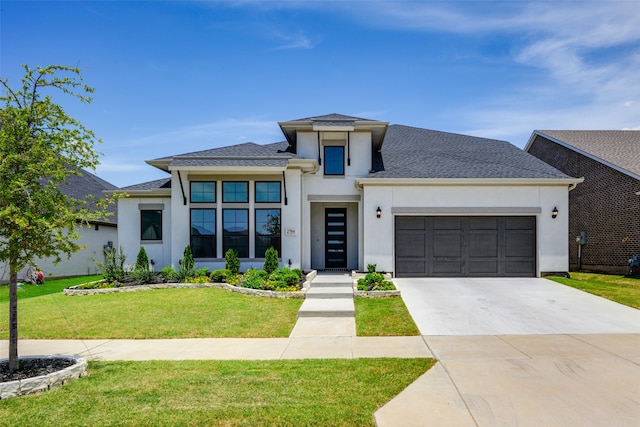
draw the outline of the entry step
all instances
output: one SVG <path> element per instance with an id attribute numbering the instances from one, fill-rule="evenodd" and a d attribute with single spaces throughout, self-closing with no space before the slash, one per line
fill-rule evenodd
<path id="1" fill-rule="evenodd" d="M 313 287 L 313 286 L 306 292 L 306 298 L 316 299 L 343 298 L 353 298 L 353 290 L 351 286 L 331 286 Z"/>
<path id="2" fill-rule="evenodd" d="M 313 298 L 309 299 L 305 299 L 298 313 L 298 317 L 353 317 L 355 313 L 354 303 L 352 298 Z"/>

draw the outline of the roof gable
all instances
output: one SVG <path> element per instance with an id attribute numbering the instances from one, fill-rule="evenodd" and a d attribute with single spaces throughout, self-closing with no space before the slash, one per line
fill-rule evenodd
<path id="1" fill-rule="evenodd" d="M 640 131 L 634 130 L 538 130 L 533 133 L 529 146 L 535 135 L 539 135 L 547 139 L 593 159 L 622 172 L 640 178 Z"/>

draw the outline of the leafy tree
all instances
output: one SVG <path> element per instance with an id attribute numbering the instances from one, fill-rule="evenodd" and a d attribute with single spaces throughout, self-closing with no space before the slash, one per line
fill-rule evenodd
<path id="1" fill-rule="evenodd" d="M 2 92 L 0 99 L 0 234 L 0 259 L 9 265 L 10 280 L 9 347 L 9 367 L 12 372 L 18 369 L 17 273 L 39 257 L 52 257 L 58 262 L 62 254 L 69 256 L 80 249 L 78 228 L 106 217 L 106 206 L 113 198 L 104 198 L 99 201 L 81 200 L 66 196 L 60 189 L 71 175 L 81 175 L 84 168 L 94 169 L 98 162 L 98 155 L 93 146 L 99 141 L 92 132 L 75 119 L 67 115 L 61 105 L 54 102 L 53 95 L 67 94 L 85 104 L 90 103 L 93 89 L 84 84 L 78 68 L 56 65 L 32 69 L 25 65 L 25 73 L 20 86 L 12 89 L 8 80 L 0 77 Z"/>

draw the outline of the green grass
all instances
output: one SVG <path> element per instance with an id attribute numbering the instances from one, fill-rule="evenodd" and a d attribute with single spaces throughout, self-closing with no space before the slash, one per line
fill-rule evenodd
<path id="1" fill-rule="evenodd" d="M 548 277 L 549 279 L 611 300 L 640 310 L 640 279 L 636 278 L 631 278 L 619 275 L 613 275 L 571 272 L 571 279 L 559 277 Z"/>
<path id="2" fill-rule="evenodd" d="M 126 339 L 229 337 L 287 337 L 295 324 L 302 300 L 263 298 L 238 294 L 215 288 L 200 289 L 168 289 L 148 291 L 72 297 L 57 293 L 19 300 L 18 306 L 19 326 L 20 339 Z M 8 322 L 0 322 L 0 339 L 8 339 Z M 8 319 L 8 302 L 0 303 L 0 319 Z"/>
<path id="3" fill-rule="evenodd" d="M 0 401 L 0 417 L 3 425 L 110 426 L 374 426 L 373 413 L 435 364 L 432 359 L 352 359 L 346 360 L 232 361 L 207 361 L 89 362 L 89 376 L 70 383 L 61 388 L 43 394 Z"/>
<path id="4" fill-rule="evenodd" d="M 100 274 L 95 276 L 86 276 L 69 278 L 63 279 L 45 280 L 45 283 L 41 285 L 25 284 L 20 285 L 17 291 L 18 299 L 21 300 L 54 293 L 62 292 L 64 288 L 93 281 L 99 280 L 103 277 Z M 0 303 L 9 301 L 9 285 L 0 286 Z"/>
<path id="5" fill-rule="evenodd" d="M 419 335 L 419 331 L 401 298 L 356 298 L 354 301 L 355 305 L 356 321 L 356 334 L 359 336 L 408 336 Z"/>

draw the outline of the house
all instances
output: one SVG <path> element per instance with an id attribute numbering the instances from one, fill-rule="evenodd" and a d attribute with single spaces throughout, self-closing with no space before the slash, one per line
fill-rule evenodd
<path id="1" fill-rule="evenodd" d="M 90 224 L 90 227 L 81 227 L 77 229 L 80 236 L 78 243 L 86 248 L 74 253 L 68 260 L 63 254 L 61 263 L 55 264 L 53 258 L 37 259 L 34 264 L 43 271 L 45 278 L 56 277 L 66 277 L 79 276 L 99 273 L 98 269 L 94 260 L 104 261 L 104 246 L 117 245 L 117 226 L 116 205 L 111 205 L 108 210 L 113 214 L 103 221 Z M 112 191 L 118 188 L 86 170 L 81 170 L 81 176 L 71 175 L 67 178 L 67 184 L 60 188 L 61 192 L 66 195 L 78 200 L 86 200 L 90 198 L 97 200 L 104 197 L 104 191 Z M 7 263 L 0 263 L 0 282 L 9 282 L 9 269 Z M 27 267 L 17 274 L 20 281 L 25 278 Z"/>
<path id="2" fill-rule="evenodd" d="M 631 256 L 640 253 L 640 195 L 640 131 L 624 130 L 619 131 L 607 130 L 537 130 L 532 133 L 525 150 L 529 153 L 571 176 L 584 177 L 584 182 L 571 192 L 569 198 L 569 251 L 571 268 L 588 270 L 616 273 L 626 273 L 629 269 L 627 264 Z M 586 237 L 586 244 L 578 247 L 578 236 Z"/>
<path id="3" fill-rule="evenodd" d="M 568 270 L 568 191 L 580 182 L 506 142 L 400 125 L 338 114 L 328 115 L 278 122 L 286 141 L 263 145 L 247 143 L 154 159 L 146 162 L 170 174 L 164 179 L 123 188 L 129 197 L 118 200 L 118 241 L 132 261 L 142 245 L 158 269 L 166 265 L 177 266 L 186 245 L 191 245 L 198 267 L 224 268 L 224 254 L 230 247 L 239 251 L 243 269 L 262 267 L 265 250 L 272 245 L 278 250 L 283 265 L 306 270 L 365 270 L 368 264 L 376 264 L 378 271 L 392 272 L 397 276 L 532 276 Z"/>

